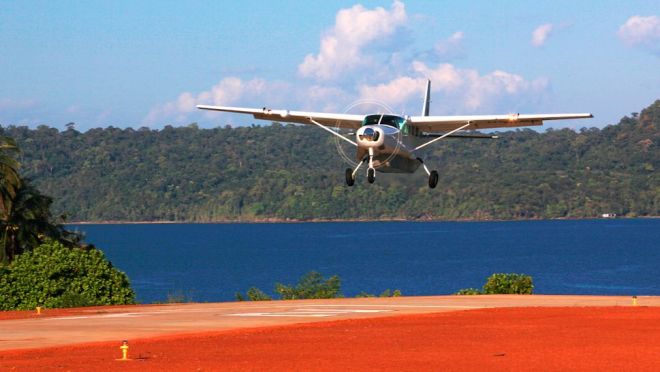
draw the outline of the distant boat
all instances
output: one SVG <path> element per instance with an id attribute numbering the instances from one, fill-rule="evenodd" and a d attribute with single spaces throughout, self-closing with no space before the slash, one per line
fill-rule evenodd
<path id="1" fill-rule="evenodd" d="M 603 218 L 615 218 L 617 217 L 616 213 L 605 213 L 600 216 Z"/>

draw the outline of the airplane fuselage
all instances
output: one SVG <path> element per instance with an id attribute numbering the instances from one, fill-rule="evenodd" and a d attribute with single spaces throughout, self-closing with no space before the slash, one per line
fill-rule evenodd
<path id="1" fill-rule="evenodd" d="M 356 142 L 358 146 L 356 156 L 356 161 L 365 161 L 369 156 L 369 152 L 372 151 L 373 157 L 373 166 L 377 171 L 387 173 L 414 173 L 421 164 L 420 160 L 414 156 L 413 145 L 415 137 L 409 133 L 406 127 L 406 118 L 393 115 L 378 114 L 366 116 L 362 126 L 356 132 Z"/>

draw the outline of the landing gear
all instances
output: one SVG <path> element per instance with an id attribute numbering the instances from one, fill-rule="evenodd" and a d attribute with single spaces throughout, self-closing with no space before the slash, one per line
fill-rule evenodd
<path id="1" fill-rule="evenodd" d="M 373 159 L 374 155 L 374 151 L 373 147 L 369 147 L 368 151 L 369 155 L 369 159 L 367 177 L 369 183 L 374 183 L 375 179 L 375 171 Z"/>
<path id="2" fill-rule="evenodd" d="M 375 179 L 375 169 L 373 168 L 369 168 L 368 171 L 367 175 L 367 179 L 369 183 L 374 183 Z"/>
<path id="3" fill-rule="evenodd" d="M 366 156 L 363 161 L 359 162 L 355 169 L 347 168 L 345 171 L 345 178 L 347 186 L 353 186 L 355 182 L 356 175 L 361 165 L 367 162 Z M 369 183 L 374 183 L 375 179 L 375 168 L 369 167 L 367 171 L 367 179 Z"/>
<path id="4" fill-rule="evenodd" d="M 429 177 L 428 183 L 430 188 L 433 189 L 436 187 L 438 182 L 439 176 L 437 171 L 434 170 L 430 172 Z"/>
<path id="5" fill-rule="evenodd" d="M 355 179 L 353 175 L 353 171 L 351 168 L 347 168 L 345 172 L 346 182 L 347 185 L 349 186 L 353 186 L 355 182 Z"/>
<path id="6" fill-rule="evenodd" d="M 430 171 L 429 170 L 421 158 L 417 158 L 417 159 L 422 165 L 425 171 L 429 177 L 428 180 L 428 184 L 431 189 L 434 189 L 437 185 L 439 177 L 438 173 L 436 170 Z"/>

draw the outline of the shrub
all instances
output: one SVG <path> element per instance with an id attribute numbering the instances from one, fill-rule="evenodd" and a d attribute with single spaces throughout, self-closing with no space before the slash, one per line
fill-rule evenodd
<path id="1" fill-rule="evenodd" d="M 125 274 L 114 268 L 101 251 L 96 249 L 67 248 L 58 242 L 50 241 L 39 246 L 32 251 L 18 255 L 8 266 L 0 268 L 0 310 L 33 309 L 38 306 L 49 308 L 79 306 L 125 304 L 134 303 L 135 295 Z"/>
<path id="2" fill-rule="evenodd" d="M 464 288 L 466 289 L 462 289 L 455 293 L 457 295 L 478 295 L 482 294 L 482 291 L 480 289 L 472 288 Z"/>
<path id="3" fill-rule="evenodd" d="M 489 277 L 483 287 L 484 294 L 532 294 L 533 287 L 532 277 L 524 274 L 506 273 L 496 273 Z"/>
<path id="4" fill-rule="evenodd" d="M 402 295 L 401 291 L 397 289 L 395 290 L 386 289 L 386 290 L 381 293 L 378 297 L 398 297 L 402 296 Z M 359 293 L 354 297 L 359 298 L 376 297 L 376 295 L 362 291 Z"/>
<path id="5" fill-rule="evenodd" d="M 531 276 L 523 274 L 507 273 L 497 273 L 491 275 L 487 280 L 483 287 L 483 289 L 469 288 L 462 289 L 455 293 L 457 295 L 470 295 L 493 294 L 532 294 L 533 288 L 534 288 L 532 278 Z"/>
<path id="6" fill-rule="evenodd" d="M 67 291 L 58 298 L 54 299 L 51 307 L 56 308 L 62 308 L 81 307 L 90 306 L 94 305 L 94 300 L 87 295 L 83 293 L 76 293 L 71 291 Z"/>
<path id="7" fill-rule="evenodd" d="M 301 278 L 296 286 L 286 285 L 278 283 L 277 282 L 275 290 L 283 300 L 298 299 L 324 299 L 341 297 L 340 289 L 341 283 L 340 278 L 336 275 L 333 276 L 325 280 L 320 273 L 313 271 L 306 274 Z"/>
<path id="8" fill-rule="evenodd" d="M 326 299 L 343 297 L 340 291 L 341 283 L 340 278 L 336 275 L 332 276 L 326 280 L 319 272 L 311 271 L 300 278 L 299 282 L 295 285 L 285 285 L 280 283 L 276 283 L 275 290 L 282 300 L 303 299 Z M 235 292 L 235 297 L 237 301 L 244 301 L 248 300 L 255 301 L 268 301 L 273 299 L 268 294 L 255 287 L 251 287 L 244 296 L 241 292 Z M 387 289 L 378 296 L 381 297 L 398 297 L 402 295 L 401 291 L 397 289 L 393 290 Z M 355 296 L 357 297 L 376 297 L 375 295 L 362 291 Z"/>
<path id="9" fill-rule="evenodd" d="M 258 288 L 254 287 L 252 287 L 247 291 L 246 295 L 247 299 L 251 301 L 269 301 L 273 299 L 267 294 Z M 236 296 L 237 301 L 244 301 L 246 300 L 244 296 L 239 292 L 238 293 L 237 291 Z"/>
<path id="10" fill-rule="evenodd" d="M 400 290 L 396 289 L 394 290 L 386 289 L 386 290 L 382 292 L 379 296 L 380 297 L 399 297 L 402 295 Z"/>

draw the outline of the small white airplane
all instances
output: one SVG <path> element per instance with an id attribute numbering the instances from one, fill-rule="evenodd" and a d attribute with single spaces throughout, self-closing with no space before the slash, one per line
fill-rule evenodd
<path id="1" fill-rule="evenodd" d="M 519 114 L 499 115 L 439 116 L 429 116 L 430 92 L 431 81 L 428 79 L 422 112 L 421 116 L 401 116 L 383 113 L 364 115 L 277 110 L 219 106 L 197 105 L 198 109 L 248 114 L 252 114 L 256 119 L 303 124 L 315 125 L 337 137 L 356 147 L 356 159 L 358 163 L 355 169 L 347 168 L 345 172 L 347 186 L 353 186 L 358 169 L 367 162 L 367 179 L 369 183 L 374 183 L 376 171 L 387 173 L 412 173 L 422 166 L 428 176 L 428 184 L 430 188 L 435 188 L 438 182 L 438 174 L 436 170 L 429 171 L 417 151 L 444 138 L 497 138 L 497 136 L 481 135 L 466 135 L 454 134 L 461 131 L 496 128 L 504 128 L 542 125 L 544 120 L 578 119 L 594 117 L 589 113 L 547 114 L 523 115 Z M 355 141 L 339 132 L 337 128 L 345 128 L 355 130 Z M 424 141 L 427 137 L 432 139 Z"/>

